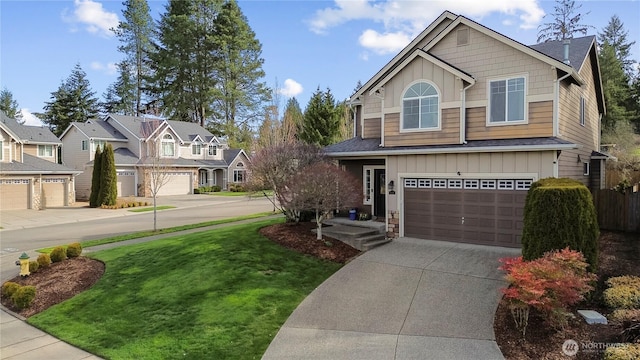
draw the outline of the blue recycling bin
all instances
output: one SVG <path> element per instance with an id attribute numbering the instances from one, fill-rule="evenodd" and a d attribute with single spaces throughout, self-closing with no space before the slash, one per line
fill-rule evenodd
<path id="1" fill-rule="evenodd" d="M 352 220 L 356 220 L 357 211 L 356 209 L 352 209 L 350 210 L 349 211 L 349 219 Z"/>

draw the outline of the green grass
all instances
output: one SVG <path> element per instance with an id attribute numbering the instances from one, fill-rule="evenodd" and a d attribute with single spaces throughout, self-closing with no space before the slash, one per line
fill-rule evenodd
<path id="1" fill-rule="evenodd" d="M 637 147 L 633 152 L 634 155 L 636 155 L 640 156 L 640 147 Z"/>
<path id="2" fill-rule="evenodd" d="M 89 290 L 30 318 L 28 322 L 72 344 L 109 359 L 259 359 L 280 327 L 299 303 L 316 287 L 329 276 L 339 269 L 341 265 L 302 255 L 281 247 L 258 234 L 260 227 L 283 221 L 279 219 L 229 227 L 97 252 L 90 255 L 106 263 L 106 272 L 100 281 Z"/>
<path id="3" fill-rule="evenodd" d="M 264 213 L 259 213 L 212 221 L 185 225 L 175 227 L 158 229 L 157 231 L 150 230 L 121 235 L 99 239 L 85 241 L 81 243 L 84 248 L 124 241 L 145 237 L 176 232 L 181 231 L 210 226 L 229 223 L 244 220 L 252 219 L 274 215 L 274 212 L 262 212 Z M 36 250 L 37 252 L 44 253 L 50 253 L 55 246 Z"/>
<path id="4" fill-rule="evenodd" d="M 133 212 L 147 212 L 152 211 L 155 209 L 152 207 L 146 207 L 144 208 L 140 208 L 128 210 L 128 211 Z M 160 210 L 171 209 L 175 208 L 175 206 L 165 205 L 161 206 L 157 206 L 156 209 L 156 210 Z"/>

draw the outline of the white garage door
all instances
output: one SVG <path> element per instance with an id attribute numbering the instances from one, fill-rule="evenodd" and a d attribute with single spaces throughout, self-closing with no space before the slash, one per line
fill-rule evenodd
<path id="1" fill-rule="evenodd" d="M 65 178 L 45 178 L 42 182 L 42 188 L 44 199 L 43 208 L 65 206 Z"/>
<path id="2" fill-rule="evenodd" d="M 192 191 L 191 186 L 191 179 L 192 174 L 189 172 L 172 172 L 168 174 L 168 179 L 166 183 L 162 186 L 158 193 L 158 196 L 191 194 Z"/>
<path id="3" fill-rule="evenodd" d="M 27 209 L 29 208 L 29 179 L 6 179 L 4 180 L 0 180 L 0 209 L 4 210 Z"/>
<path id="4" fill-rule="evenodd" d="M 532 180 L 528 179 L 461 179 L 404 179 L 404 235 L 408 237 L 511 247 L 520 247 L 520 240 L 522 233 L 524 202 Z"/>
<path id="5" fill-rule="evenodd" d="M 117 171 L 117 192 L 119 197 L 135 196 L 136 185 L 135 176 L 135 171 Z"/>

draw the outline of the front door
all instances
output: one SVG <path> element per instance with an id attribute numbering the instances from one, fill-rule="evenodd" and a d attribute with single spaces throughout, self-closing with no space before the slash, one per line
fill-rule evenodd
<path id="1" fill-rule="evenodd" d="M 383 169 L 374 169 L 374 197 L 373 201 L 374 205 L 373 211 L 373 215 L 380 217 L 384 217 L 386 213 L 386 206 L 385 197 L 386 193 L 385 170 Z"/>

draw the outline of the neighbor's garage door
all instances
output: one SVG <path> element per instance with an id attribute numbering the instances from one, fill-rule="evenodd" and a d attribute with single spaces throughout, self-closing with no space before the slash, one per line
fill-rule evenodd
<path id="1" fill-rule="evenodd" d="M 132 196 L 136 194 L 135 192 L 136 188 L 135 173 L 134 171 L 117 171 L 117 193 L 119 197 Z"/>
<path id="2" fill-rule="evenodd" d="M 168 179 L 166 183 L 162 186 L 158 193 L 161 196 L 172 195 L 191 194 L 191 172 L 172 172 L 168 174 Z"/>
<path id="3" fill-rule="evenodd" d="M 533 180 L 529 179 L 404 179 L 404 236 L 417 238 L 512 247 L 520 247 L 524 205 L 527 192 Z"/>
<path id="4" fill-rule="evenodd" d="M 6 179 L 4 180 L 0 180 L 0 209 L 4 210 L 27 209 L 29 208 L 29 179 Z"/>
<path id="5" fill-rule="evenodd" d="M 65 206 L 65 178 L 45 178 L 42 182 L 42 187 L 44 199 L 43 207 L 56 207 Z"/>

